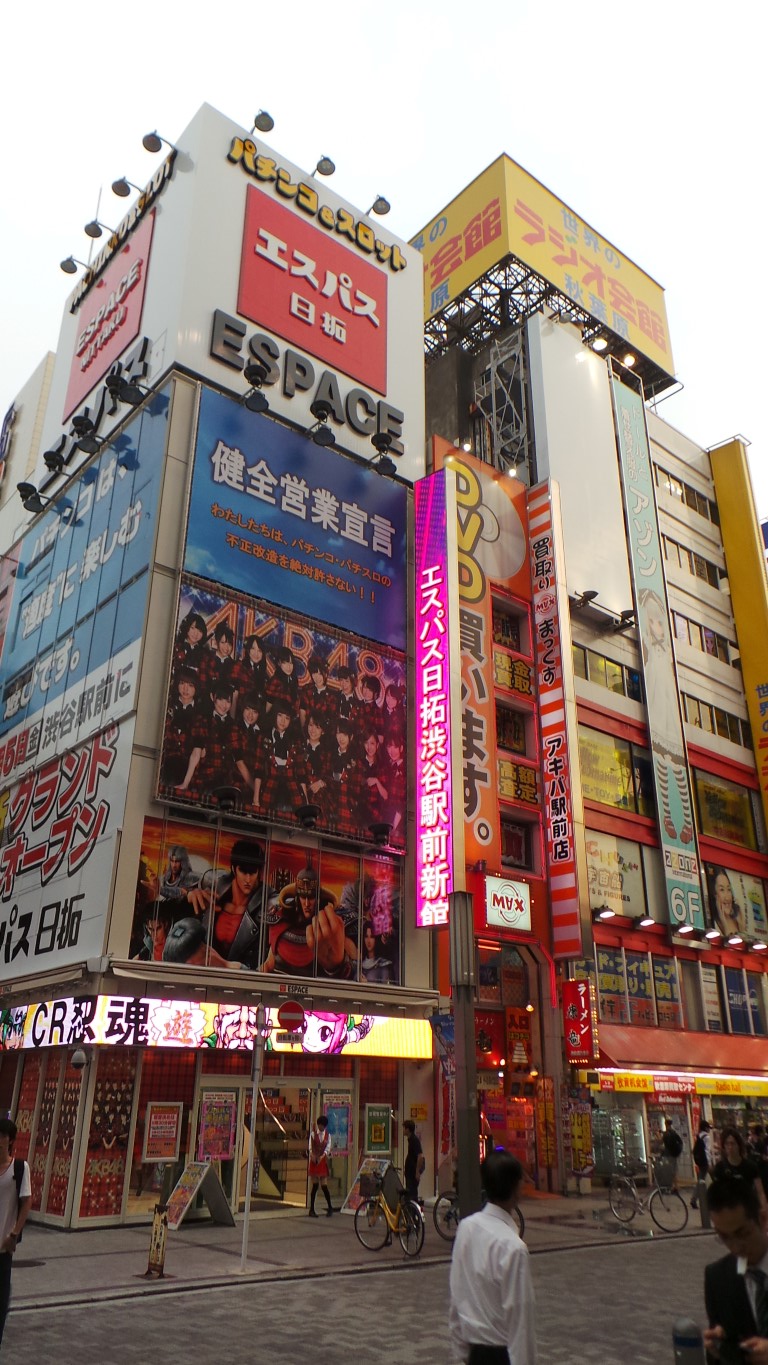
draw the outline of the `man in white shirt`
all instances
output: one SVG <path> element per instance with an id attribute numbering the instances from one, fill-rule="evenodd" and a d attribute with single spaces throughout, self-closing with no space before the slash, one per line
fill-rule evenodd
<path id="1" fill-rule="evenodd" d="M 450 1303 L 449 1324 L 455 1361 L 468 1365 L 535 1365 L 534 1299 L 527 1248 L 520 1238 L 511 1210 L 517 1203 L 524 1172 L 521 1165 L 509 1152 L 492 1152 L 482 1164 L 482 1178 L 488 1201 L 485 1209 L 461 1220 L 454 1245 L 450 1278 Z"/>
<path id="2" fill-rule="evenodd" d="M 16 1123 L 9 1119 L 0 1119 L 0 1343 L 2 1338 L 10 1301 L 12 1259 L 32 1202 L 29 1165 L 24 1161 L 18 1188 L 15 1175 L 12 1151 L 17 1133 Z"/>

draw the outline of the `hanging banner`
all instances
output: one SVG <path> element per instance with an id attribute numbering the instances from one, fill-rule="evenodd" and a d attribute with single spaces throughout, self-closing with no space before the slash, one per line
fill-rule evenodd
<path id="1" fill-rule="evenodd" d="M 651 744 L 659 836 L 662 849 L 670 919 L 673 928 L 685 924 L 705 928 L 690 779 L 680 709 L 680 696 L 673 646 L 651 460 L 642 396 L 612 376 L 611 382 L 618 453 L 627 528 L 637 627 L 641 643 L 648 727 Z"/>

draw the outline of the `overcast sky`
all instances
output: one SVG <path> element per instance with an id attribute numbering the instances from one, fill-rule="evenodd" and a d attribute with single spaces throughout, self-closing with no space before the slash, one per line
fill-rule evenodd
<path id="1" fill-rule="evenodd" d="M 86 261 L 89 244 L 82 225 L 96 214 L 115 227 L 129 203 L 113 196 L 110 182 L 121 175 L 142 186 L 159 159 L 144 152 L 140 138 L 152 128 L 173 141 L 205 101 L 248 128 L 262 106 L 276 119 L 268 141 L 296 164 L 311 169 L 322 152 L 336 160 L 336 191 L 365 210 L 378 192 L 392 200 L 388 227 L 408 239 L 498 154 L 506 152 L 664 286 L 676 372 L 685 389 L 659 406 L 660 415 L 701 444 L 711 446 L 739 433 L 748 439 L 758 514 L 768 516 L 767 415 L 762 335 L 765 318 L 765 82 L 762 7 L 748 0 L 717 6 L 709 0 L 644 0 L 641 5 L 588 6 L 558 0 L 388 1 L 360 6 L 342 0 L 202 7 L 165 0 L 151 7 L 100 7 L 44 1 L 5 14 L 0 129 L 4 182 L 0 205 L 0 418 L 47 349 L 55 350 L 62 308 L 73 281 L 59 271 L 59 260 L 71 253 Z"/>

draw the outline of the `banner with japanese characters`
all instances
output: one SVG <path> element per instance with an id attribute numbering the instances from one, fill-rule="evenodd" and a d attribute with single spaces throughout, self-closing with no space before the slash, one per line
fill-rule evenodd
<path id="1" fill-rule="evenodd" d="M 662 848 L 670 924 L 675 928 L 684 925 L 705 928 L 696 828 L 676 666 L 649 443 L 642 395 L 612 376 L 611 384 L 620 474 L 625 512 L 638 634 L 640 639 L 648 726 L 652 753 L 659 839 Z"/>
<path id="2" fill-rule="evenodd" d="M 105 447 L 61 496 L 56 497 L 14 549 L 17 567 L 0 665 L 0 775 L 6 785 L 27 769 L 53 759 L 134 709 L 139 661 L 167 427 L 168 395 L 160 392 L 124 429 L 118 442 Z"/>
<path id="3" fill-rule="evenodd" d="M 8 980 L 101 956 L 103 952 L 117 834 L 124 818 L 126 783 L 134 729 L 133 717 L 104 729 L 84 743 L 31 770 L 0 794 L 0 980 Z"/>
<path id="4" fill-rule="evenodd" d="M 232 809 L 280 823 L 320 829 L 363 843 L 404 850 L 406 827 L 406 657 L 356 636 L 320 626 L 312 619 L 275 610 L 262 601 L 212 589 L 206 581 L 182 579 L 158 783 L 159 798 L 195 808 Z"/>
<path id="5" fill-rule="evenodd" d="M 395 482 L 311 439 L 210 390 L 202 391 L 184 565 L 187 571 L 229 588 L 258 595 L 276 605 L 307 613 L 317 620 L 353 630 L 369 639 L 404 650 L 406 642 L 406 489 Z"/>

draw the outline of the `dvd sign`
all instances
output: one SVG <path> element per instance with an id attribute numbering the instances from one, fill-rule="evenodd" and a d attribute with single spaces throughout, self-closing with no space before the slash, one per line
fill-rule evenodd
<path id="1" fill-rule="evenodd" d="M 506 929 L 512 929 L 518 931 L 531 931 L 530 891 L 528 885 L 523 882 L 516 882 L 509 879 L 487 876 L 485 887 L 486 925 Z"/>

